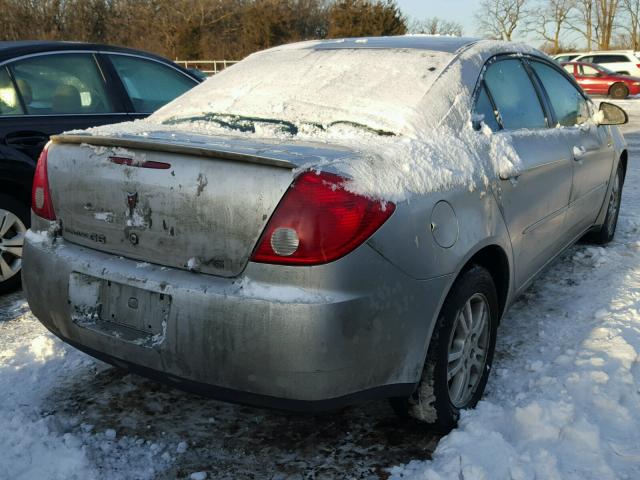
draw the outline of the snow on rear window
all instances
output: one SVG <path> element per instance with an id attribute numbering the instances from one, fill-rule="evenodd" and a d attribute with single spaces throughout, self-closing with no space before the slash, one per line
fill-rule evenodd
<path id="1" fill-rule="evenodd" d="M 163 122 L 219 113 L 282 120 L 296 124 L 311 123 L 328 126 L 334 123 L 354 123 L 363 124 L 373 129 L 396 133 L 415 133 L 425 113 L 420 104 L 425 94 L 443 69 L 454 58 L 451 53 L 411 49 L 347 49 L 325 50 L 301 49 L 277 49 L 255 54 L 236 65 L 211 78 L 196 88 L 162 108 L 149 119 L 153 122 Z"/>

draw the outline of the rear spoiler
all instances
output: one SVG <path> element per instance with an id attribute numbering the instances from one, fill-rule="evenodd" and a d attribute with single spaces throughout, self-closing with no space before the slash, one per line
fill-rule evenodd
<path id="1" fill-rule="evenodd" d="M 117 137 L 67 134 L 51 136 L 51 142 L 55 144 L 67 143 L 94 146 L 128 148 L 196 156 L 259 164 L 289 169 L 294 169 L 298 166 L 289 161 L 267 156 L 249 154 L 221 149 L 213 146 L 209 147 L 178 143 L 169 143 L 151 139 L 137 139 Z"/>

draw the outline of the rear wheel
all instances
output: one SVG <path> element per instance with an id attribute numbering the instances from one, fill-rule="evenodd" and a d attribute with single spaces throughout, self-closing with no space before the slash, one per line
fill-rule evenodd
<path id="1" fill-rule="evenodd" d="M 493 358 L 498 320 L 498 306 L 495 286 L 489 272 L 481 266 L 472 266 L 457 279 L 445 301 L 433 333 L 421 379 L 414 393 L 408 398 L 396 398 L 391 400 L 392 407 L 400 416 L 410 416 L 428 424 L 439 430 L 447 431 L 455 426 L 461 410 L 475 407 L 482 395 L 487 381 Z"/>
<path id="2" fill-rule="evenodd" d="M 587 235 L 585 240 L 599 244 L 605 244 L 610 242 L 614 237 L 617 225 L 621 202 L 622 189 L 624 181 L 624 171 L 621 163 L 619 164 L 612 185 L 607 207 L 607 212 L 603 224 L 598 230 Z"/>
<path id="3" fill-rule="evenodd" d="M 615 83 L 610 87 L 609 94 L 612 98 L 617 99 L 622 99 L 626 98 L 629 94 L 629 89 L 625 84 L 621 83 Z"/>
<path id="4" fill-rule="evenodd" d="M 25 235 L 29 224 L 29 208 L 24 204 L 12 197 L 4 194 L 0 194 L 0 294 L 11 291 L 19 287 L 20 283 L 20 275 L 22 267 L 22 255 Z"/>

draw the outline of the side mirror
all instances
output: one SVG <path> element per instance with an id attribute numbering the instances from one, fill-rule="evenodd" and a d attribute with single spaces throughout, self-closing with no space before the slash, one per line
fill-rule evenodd
<path id="1" fill-rule="evenodd" d="M 596 122 L 600 125 L 622 125 L 628 123 L 628 116 L 625 110 L 614 104 L 609 103 L 605 102 L 601 102 L 599 107 L 598 122 Z"/>

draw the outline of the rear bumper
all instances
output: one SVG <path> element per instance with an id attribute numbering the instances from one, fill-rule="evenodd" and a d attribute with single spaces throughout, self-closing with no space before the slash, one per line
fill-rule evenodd
<path id="1" fill-rule="evenodd" d="M 294 268 L 249 264 L 242 277 L 228 279 L 146 264 L 96 251 L 57 239 L 54 244 L 30 234 L 25 244 L 23 282 L 31 310 L 49 330 L 75 347 L 110 363 L 182 388 L 229 401 L 284 409 L 313 411 L 330 409 L 369 398 L 408 395 L 419 378 L 433 324 L 450 281 L 449 276 L 418 282 L 406 276 L 366 245 L 333 264 L 316 267 Z M 171 306 L 162 341 L 147 347 L 80 324 L 72 318 L 72 308 L 69 301 L 69 280 L 73 272 L 170 296 Z"/>

